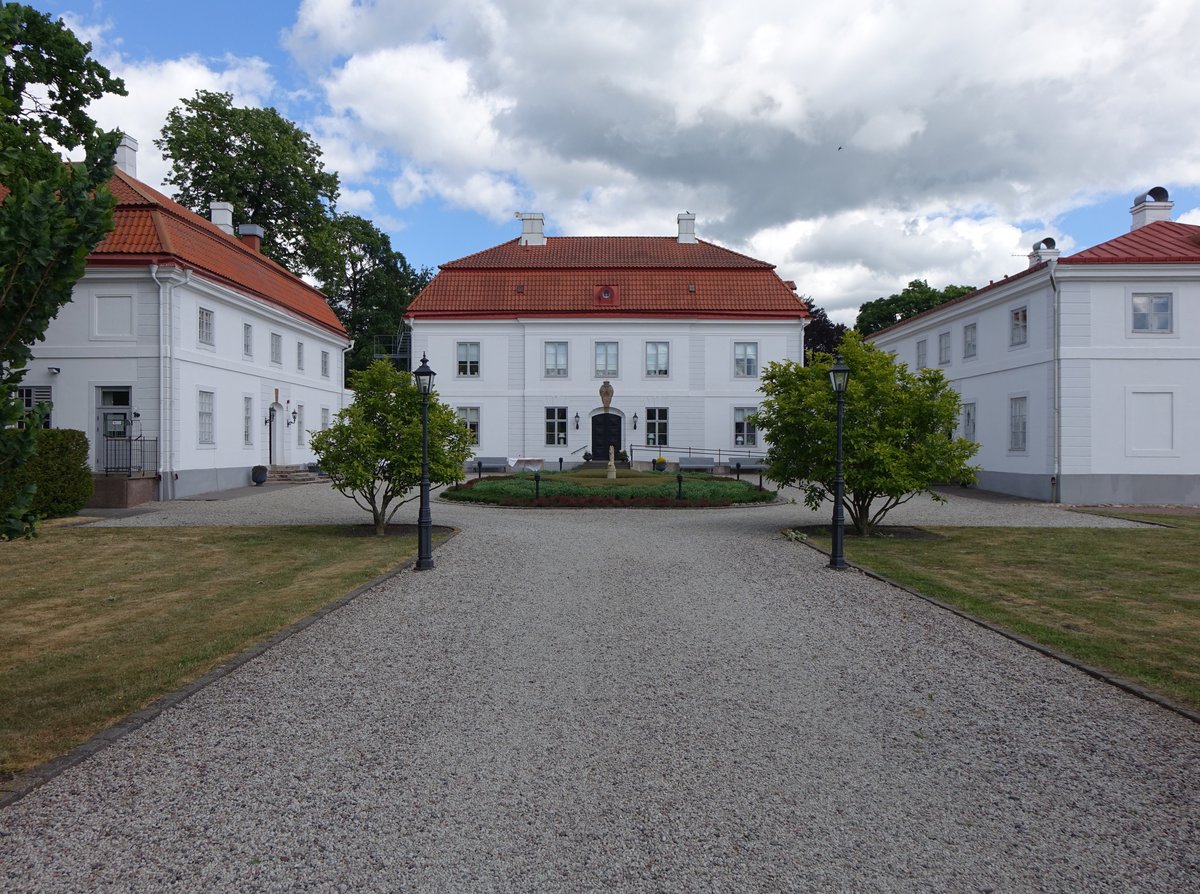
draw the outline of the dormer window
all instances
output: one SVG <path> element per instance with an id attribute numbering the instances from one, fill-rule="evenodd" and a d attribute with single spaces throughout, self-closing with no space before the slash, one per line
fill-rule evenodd
<path id="1" fill-rule="evenodd" d="M 597 304 L 604 305 L 618 305 L 620 302 L 620 290 L 619 286 L 613 285 L 598 285 L 594 287 L 594 299 Z"/>

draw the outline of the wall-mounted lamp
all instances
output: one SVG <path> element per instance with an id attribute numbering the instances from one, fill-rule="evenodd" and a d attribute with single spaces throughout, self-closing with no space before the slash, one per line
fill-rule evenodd
<path id="1" fill-rule="evenodd" d="M 633 430 L 637 430 L 638 426 L 638 422 L 639 418 L 636 411 L 632 418 Z"/>
<path id="2" fill-rule="evenodd" d="M 577 431 L 580 427 L 580 416 L 578 412 L 574 416 L 574 422 L 575 428 Z"/>
<path id="3" fill-rule="evenodd" d="M 61 367 L 51 366 L 47 370 L 53 375 L 58 375 L 61 371 Z"/>
<path id="4" fill-rule="evenodd" d="M 298 411 L 294 410 L 290 413 L 290 417 L 287 422 L 287 426 L 289 427 L 296 423 L 298 416 Z"/>

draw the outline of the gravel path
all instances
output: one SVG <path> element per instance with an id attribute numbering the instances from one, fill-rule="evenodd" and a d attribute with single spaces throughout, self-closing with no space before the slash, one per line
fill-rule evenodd
<path id="1" fill-rule="evenodd" d="M 1200 883 L 1200 734 L 1196 725 L 856 572 L 831 572 L 820 555 L 778 535 L 800 506 L 704 511 L 506 511 L 437 504 L 434 521 L 464 528 L 437 553 L 434 572 L 400 574 L 0 813 L 0 891 L 721 891 L 1194 891 Z M 319 499 L 313 487 L 277 491 L 296 500 Z"/>

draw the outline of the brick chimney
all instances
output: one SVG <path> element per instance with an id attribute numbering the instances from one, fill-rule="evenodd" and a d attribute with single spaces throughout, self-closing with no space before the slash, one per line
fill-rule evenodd
<path id="1" fill-rule="evenodd" d="M 233 222 L 233 207 L 232 203 L 226 202 L 212 202 L 210 205 L 210 213 L 211 221 L 224 232 L 232 237 L 235 234 Z"/>
<path id="2" fill-rule="evenodd" d="M 689 244 L 696 243 L 695 228 L 695 214 L 690 212 L 684 212 L 677 215 L 678 231 L 677 242 L 683 244 Z"/>
<path id="3" fill-rule="evenodd" d="M 261 245 L 264 232 L 262 227 L 252 224 L 243 224 L 238 227 L 238 233 L 241 242 L 256 252 L 261 252 Z"/>
<path id="4" fill-rule="evenodd" d="M 127 134 L 123 134 L 115 152 L 114 161 L 117 168 L 132 177 L 137 178 L 137 161 L 138 141 Z"/>
<path id="5" fill-rule="evenodd" d="M 1146 192 L 1134 197 L 1134 203 L 1130 210 L 1132 217 L 1131 231 L 1135 230 L 1152 222 L 1171 220 L 1171 212 L 1173 208 L 1173 202 L 1169 201 L 1168 191 L 1162 187 L 1156 187 Z"/>
<path id="6" fill-rule="evenodd" d="M 544 233 L 544 215 L 540 213 L 529 213 L 517 212 L 514 216 L 522 222 L 522 229 L 519 244 L 523 246 L 543 246 L 547 243 Z"/>

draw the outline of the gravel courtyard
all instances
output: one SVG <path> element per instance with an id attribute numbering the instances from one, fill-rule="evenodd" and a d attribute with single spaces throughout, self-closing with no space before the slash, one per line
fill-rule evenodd
<path id="1" fill-rule="evenodd" d="M 463 530 L 436 552 L 434 572 L 400 574 L 0 812 L 0 891 L 654 891 L 1193 891 L 1200 882 L 1200 727 L 857 572 L 831 572 L 820 555 L 779 535 L 780 528 L 810 520 L 800 505 L 700 511 L 521 511 L 434 503 L 434 520 Z M 103 525 L 363 521 L 362 513 L 318 485 L 212 501 L 162 505 Z M 1021 512 L 1055 523 L 1111 524 L 1054 507 L 953 499 L 950 507 L 905 506 L 894 523 L 945 523 L 961 516 L 1010 525 Z"/>

